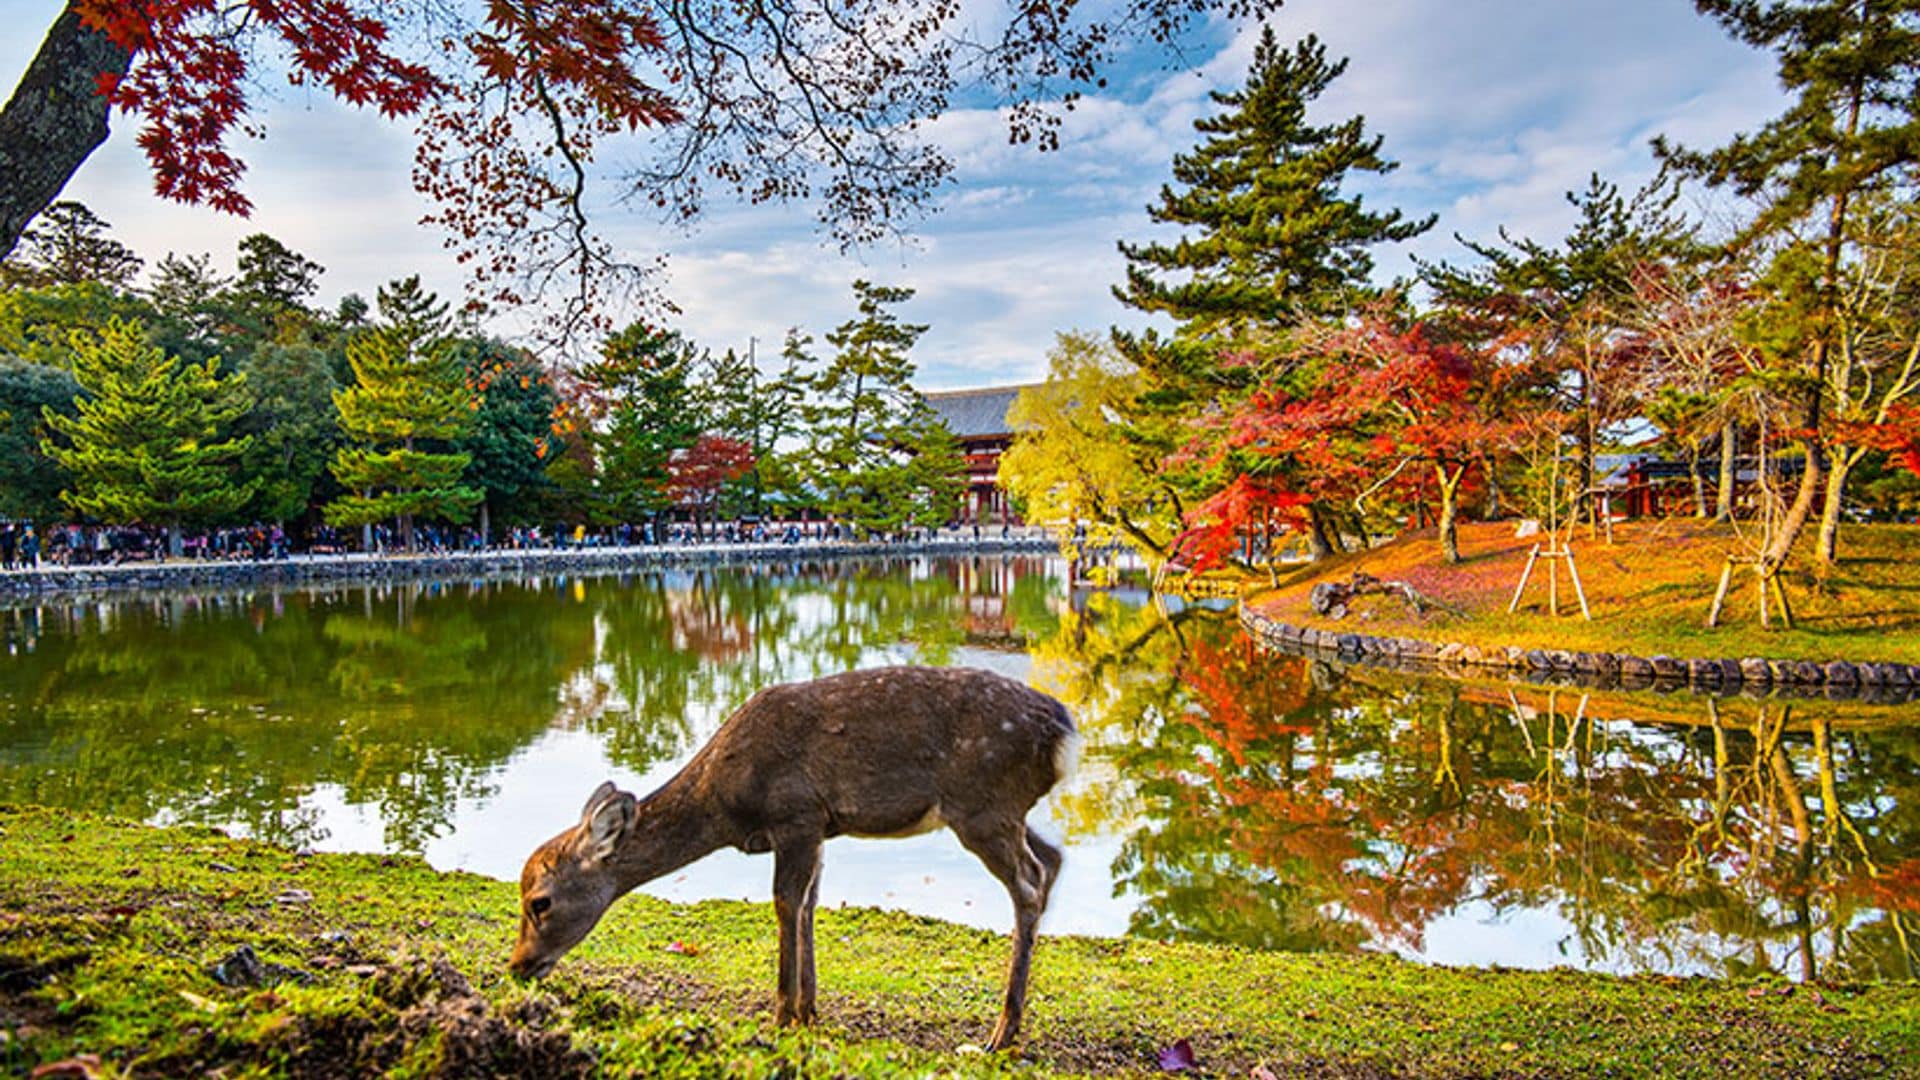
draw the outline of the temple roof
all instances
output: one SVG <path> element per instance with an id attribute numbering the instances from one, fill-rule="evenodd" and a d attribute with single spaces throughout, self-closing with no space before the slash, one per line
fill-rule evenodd
<path id="1" fill-rule="evenodd" d="M 1032 384 L 1017 385 L 958 390 L 924 392 L 922 396 L 955 436 L 963 439 L 1010 435 L 1011 428 L 1007 420 L 1008 411 L 1018 393 Z"/>

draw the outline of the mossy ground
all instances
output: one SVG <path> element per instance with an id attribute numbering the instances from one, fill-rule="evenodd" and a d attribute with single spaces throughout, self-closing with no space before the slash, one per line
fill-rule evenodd
<path id="1" fill-rule="evenodd" d="M 521 985 L 503 969 L 515 911 L 514 885 L 382 856 L 298 854 L 196 828 L 162 829 L 38 808 L 0 808 L 0 1073 L 22 1073 L 65 1060 L 75 1076 L 613 1075 L 684 1076 L 1121 1075 L 1154 1073 L 1158 1049 L 1190 1038 L 1204 1074 L 1246 1077 L 1263 1064 L 1279 1076 L 1920 1076 L 1920 987 L 1741 985 L 1705 980 L 1429 968 L 1377 956 L 1303 956 L 1119 939 L 1045 938 L 1037 955 L 1028 1031 L 1016 1054 L 989 1057 L 955 1052 L 984 1038 L 995 1010 L 1006 949 L 1004 936 L 892 912 L 829 909 L 818 916 L 823 1024 L 806 1033 L 771 1026 L 772 919 L 765 903 L 670 904 L 634 894 L 543 984 Z M 210 970 L 242 945 L 309 980 L 226 987 Z"/>
<path id="2" fill-rule="evenodd" d="M 1559 574 L 1560 617 L 1548 614 L 1547 566 L 1537 565 L 1516 614 L 1506 613 L 1531 548 L 1543 537 L 1518 538 L 1512 523 L 1464 524 L 1460 530 L 1461 563 L 1447 565 L 1433 530 L 1409 534 L 1376 548 L 1310 564 L 1282 579 L 1279 588 L 1250 594 L 1247 601 L 1278 620 L 1301 626 L 1477 645 L 1620 652 L 1643 656 L 1732 657 L 1920 663 L 1920 526 L 1852 526 L 1842 532 L 1841 562 L 1821 571 L 1811 557 L 1811 533 L 1783 576 L 1797 622 L 1794 630 L 1760 628 L 1752 574 L 1737 569 L 1722 626 L 1710 630 L 1703 625 L 1727 554 L 1744 549 L 1731 527 L 1690 518 L 1618 523 L 1611 543 L 1577 529 L 1571 546 L 1593 620 L 1582 620 L 1564 567 Z M 1413 614 L 1395 597 L 1367 596 L 1339 621 L 1314 615 L 1307 600 L 1314 583 L 1346 580 L 1358 570 L 1384 580 L 1402 581 L 1462 612 Z"/>

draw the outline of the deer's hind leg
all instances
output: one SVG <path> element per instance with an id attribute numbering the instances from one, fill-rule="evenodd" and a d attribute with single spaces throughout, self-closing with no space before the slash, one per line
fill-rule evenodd
<path id="1" fill-rule="evenodd" d="M 1022 1021 L 1032 953 L 1038 925 L 1059 860 L 1059 852 L 1048 843 L 1030 837 L 1023 820 L 1000 814 L 990 814 L 950 823 L 963 845 L 977 856 L 1007 888 L 1014 906 L 1013 946 L 1002 1013 L 986 1048 L 991 1051 L 1003 1050 L 1013 1043 Z"/>
<path id="2" fill-rule="evenodd" d="M 814 912 L 821 859 L 821 843 L 817 838 L 789 842 L 775 848 L 774 907 L 779 925 L 778 968 L 775 1020 L 780 1025 L 808 1025 L 815 1020 Z"/>

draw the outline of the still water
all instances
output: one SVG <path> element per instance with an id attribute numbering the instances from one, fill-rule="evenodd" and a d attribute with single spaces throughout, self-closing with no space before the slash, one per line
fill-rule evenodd
<path id="1" fill-rule="evenodd" d="M 740 570 L 145 598 L 0 609 L 0 801 L 83 808 L 151 821 L 206 823 L 297 848 L 423 853 L 434 865 L 513 879 L 530 848 L 571 822 L 603 778 L 643 793 L 664 780 L 757 687 L 859 667 L 905 662 L 981 666 L 1026 680 L 1066 700 L 1087 738 L 1079 774 L 1036 812 L 1036 825 L 1066 842 L 1068 859 L 1044 928 L 1049 933 L 1130 934 L 1314 951 L 1382 950 L 1437 963 L 1717 974 L 1772 970 L 1797 978 L 1912 977 L 1920 954 L 1920 708 L 1552 691 L 1344 670 L 1256 649 L 1226 610 L 1153 601 L 1138 591 L 1069 591 L 1062 564 L 1041 558 L 996 558 L 778 564 Z M 821 902 L 896 907 L 1004 931 L 1011 921 L 1005 892 L 946 832 L 898 841 L 835 839 L 827 848 Z M 768 859 L 723 851 L 647 889 L 673 899 L 767 897 Z"/>

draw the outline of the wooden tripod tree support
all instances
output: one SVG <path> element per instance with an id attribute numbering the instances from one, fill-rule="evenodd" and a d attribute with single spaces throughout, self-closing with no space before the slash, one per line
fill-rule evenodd
<path id="1" fill-rule="evenodd" d="M 1533 545 L 1521 578 L 1509 606 L 1509 614 L 1515 613 L 1537 561 L 1547 559 L 1548 577 L 1548 606 L 1551 615 L 1558 616 L 1558 561 L 1564 559 L 1584 619 L 1591 621 L 1590 612 L 1578 574 L 1573 552 L 1570 545 L 1550 540 L 1545 549 L 1539 544 Z"/>
<path id="2" fill-rule="evenodd" d="M 1756 586 L 1759 620 L 1763 628 L 1771 628 L 1769 605 L 1769 591 L 1776 602 L 1783 627 L 1791 630 L 1793 626 L 1792 611 L 1777 570 L 1769 572 L 1765 561 L 1762 557 L 1727 555 L 1706 623 L 1707 628 L 1718 627 L 1736 565 L 1751 566 L 1756 576 Z"/>

